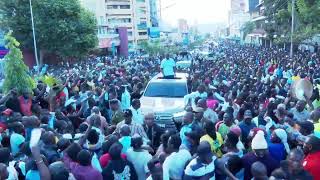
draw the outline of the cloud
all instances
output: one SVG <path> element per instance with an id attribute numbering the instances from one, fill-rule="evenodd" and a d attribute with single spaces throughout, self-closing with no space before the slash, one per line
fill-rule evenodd
<path id="1" fill-rule="evenodd" d="M 228 7 L 229 3 L 228 0 L 162 0 L 162 8 L 166 7 L 175 3 L 175 5 L 168 8 L 162 10 L 162 16 L 163 20 L 173 25 L 176 25 L 179 18 L 187 19 L 189 24 L 193 24 L 195 22 L 201 24 L 219 22 L 227 22 L 228 18 Z"/>

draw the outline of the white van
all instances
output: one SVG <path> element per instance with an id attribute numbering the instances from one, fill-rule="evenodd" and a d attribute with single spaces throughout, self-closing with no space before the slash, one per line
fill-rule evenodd
<path id="1" fill-rule="evenodd" d="M 185 113 L 185 109 L 184 96 L 188 94 L 187 79 L 187 73 L 176 73 L 175 79 L 163 79 L 162 73 L 159 74 L 152 78 L 147 85 L 143 95 L 140 100 L 141 102 L 141 109 L 143 114 L 154 113 L 156 118 L 156 123 L 161 127 L 167 129 L 172 129 L 176 130 L 175 122 L 181 123 Z"/>

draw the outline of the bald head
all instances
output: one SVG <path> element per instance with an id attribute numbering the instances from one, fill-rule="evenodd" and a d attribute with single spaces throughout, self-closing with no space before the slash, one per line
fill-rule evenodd
<path id="1" fill-rule="evenodd" d="M 186 112 L 186 113 L 183 118 L 183 123 L 185 124 L 189 124 L 193 122 L 194 116 L 192 112 Z"/>
<path id="2" fill-rule="evenodd" d="M 101 113 L 100 112 L 100 111 L 99 107 L 95 106 L 92 108 L 92 113 L 97 114 Z"/>
<path id="3" fill-rule="evenodd" d="M 130 136 L 131 131 L 129 126 L 126 124 L 125 124 L 121 126 L 120 132 L 121 136 Z"/>
<path id="4" fill-rule="evenodd" d="M 144 118 L 144 122 L 148 127 L 152 127 L 154 124 L 155 118 L 154 113 L 149 113 L 145 115 Z"/>
<path id="5" fill-rule="evenodd" d="M 258 161 L 254 163 L 253 163 L 251 167 L 251 172 L 254 178 L 259 179 L 268 179 L 267 175 L 267 171 L 266 166 L 262 163 Z"/>
<path id="6" fill-rule="evenodd" d="M 320 109 L 317 109 L 313 111 L 312 112 L 310 116 L 310 118 L 313 122 L 318 123 L 320 119 Z"/>
<path id="7" fill-rule="evenodd" d="M 207 104 L 205 99 L 201 99 L 197 102 L 197 106 L 205 109 L 207 108 Z"/>

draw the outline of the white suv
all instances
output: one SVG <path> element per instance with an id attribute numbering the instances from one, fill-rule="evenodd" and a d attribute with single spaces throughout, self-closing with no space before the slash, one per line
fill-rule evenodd
<path id="1" fill-rule="evenodd" d="M 176 73 L 175 79 L 162 79 L 162 73 L 159 74 L 152 78 L 149 82 L 145 90 L 143 95 L 140 100 L 141 102 L 141 109 L 143 114 L 154 113 L 156 118 L 156 123 L 161 127 L 167 129 L 171 129 L 176 130 L 175 122 L 180 123 L 185 113 L 185 107 L 184 96 L 188 94 L 187 79 L 187 73 Z"/>

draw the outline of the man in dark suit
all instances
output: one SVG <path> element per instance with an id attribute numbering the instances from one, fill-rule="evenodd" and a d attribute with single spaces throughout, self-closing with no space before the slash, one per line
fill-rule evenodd
<path id="1" fill-rule="evenodd" d="M 144 116 L 144 122 L 143 127 L 147 135 L 150 140 L 150 146 L 154 149 L 158 148 L 160 144 L 160 138 L 163 133 L 164 133 L 164 129 L 162 128 L 153 121 L 155 121 L 155 117 L 153 113 L 149 113 Z"/>

